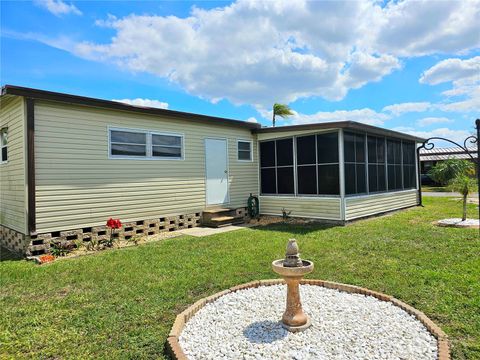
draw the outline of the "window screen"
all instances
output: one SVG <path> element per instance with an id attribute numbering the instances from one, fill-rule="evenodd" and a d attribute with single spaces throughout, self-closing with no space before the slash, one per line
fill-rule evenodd
<path id="1" fill-rule="evenodd" d="M 159 158 L 172 159 L 183 159 L 183 136 L 172 134 L 163 134 L 146 131 L 142 131 L 117 129 L 110 129 L 110 156 L 115 157 L 123 158 L 127 157 L 155 159 Z"/>
<path id="2" fill-rule="evenodd" d="M 368 135 L 367 137 L 368 161 L 368 176 L 369 192 L 378 192 L 386 190 L 386 173 L 385 169 L 386 165 L 385 160 L 385 138 Z"/>
<path id="3" fill-rule="evenodd" d="M 252 143 L 249 141 L 243 141 L 239 140 L 237 143 L 237 151 L 238 149 L 237 159 L 241 161 L 251 161 L 252 159 Z"/>
<path id="4" fill-rule="evenodd" d="M 293 155 L 293 141 L 292 137 L 287 139 L 276 140 L 260 142 L 261 194 L 274 194 L 287 195 L 295 193 L 294 178 Z"/>
<path id="5" fill-rule="evenodd" d="M 402 159 L 402 144 L 400 140 L 388 139 L 387 142 L 387 160 L 388 182 L 388 190 L 399 190 L 403 189 Z"/>
<path id="6" fill-rule="evenodd" d="M 152 156 L 155 157 L 182 158 L 182 137 L 174 135 L 168 135 L 152 134 Z"/>
<path id="7" fill-rule="evenodd" d="M 345 179 L 345 190 L 346 194 L 357 194 L 366 193 L 366 155 L 365 151 L 366 145 L 365 143 L 366 135 L 360 134 L 345 132 L 344 135 Z"/>
<path id="8" fill-rule="evenodd" d="M 339 171 L 338 138 L 338 132 L 332 133 L 296 137 L 297 157 L 297 184 L 298 194 L 303 195 L 339 195 Z"/>
<path id="9" fill-rule="evenodd" d="M 147 148 L 146 144 L 147 134 L 142 132 L 125 131 L 115 130 L 111 130 L 110 135 L 110 147 L 112 156 L 120 156 L 145 157 L 147 154 Z"/>
<path id="10" fill-rule="evenodd" d="M 403 165 L 403 173 L 404 189 L 416 188 L 416 174 L 415 153 L 416 151 L 415 144 L 416 143 L 403 141 L 402 143 Z"/>
<path id="11" fill-rule="evenodd" d="M 1 153 L 0 162 L 7 162 L 8 160 L 8 128 L 2 128 L 0 131 L 0 145 Z"/>

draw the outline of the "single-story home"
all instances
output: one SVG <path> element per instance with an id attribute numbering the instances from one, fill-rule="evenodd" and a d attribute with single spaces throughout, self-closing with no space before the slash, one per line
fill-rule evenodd
<path id="1" fill-rule="evenodd" d="M 156 108 L 134 106 L 118 102 L 8 85 L 2 88 L 0 102 L 1 155 L 0 172 L 0 237 L 2 245 L 31 256 L 48 252 L 50 242 L 54 239 L 87 241 L 107 236 L 106 221 L 110 217 L 122 219 L 124 226 L 120 235 L 125 238 L 197 226 L 204 216 L 231 209 L 237 217 L 245 216 L 249 194 L 259 195 L 260 214 L 281 215 L 284 208 L 293 217 L 304 217 L 339 223 L 418 205 L 418 162 L 416 158 L 416 144 L 424 140 L 413 136 L 351 121 L 275 127 L 263 127 L 254 123 Z"/>
<path id="2" fill-rule="evenodd" d="M 458 147 L 441 147 L 437 148 L 435 147 L 430 149 L 421 148 L 419 154 L 420 166 L 421 178 L 423 184 L 428 184 L 435 183 L 428 176 L 429 171 L 437 164 L 446 160 L 451 159 L 455 159 L 472 161 L 472 156 L 475 160 L 475 163 L 478 162 L 477 153 L 477 147 L 467 147 L 468 153 L 465 150 Z"/>

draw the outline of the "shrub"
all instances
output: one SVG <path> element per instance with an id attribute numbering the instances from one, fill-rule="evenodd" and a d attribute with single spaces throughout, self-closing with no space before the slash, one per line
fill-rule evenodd
<path id="1" fill-rule="evenodd" d="M 51 243 L 50 248 L 50 253 L 54 256 L 56 257 L 65 256 L 74 249 L 75 245 L 74 243 L 63 240 Z"/>
<path id="2" fill-rule="evenodd" d="M 292 212 L 293 211 L 288 211 L 284 208 L 282 208 L 282 217 L 284 221 L 287 221 L 289 219 L 290 215 Z"/>

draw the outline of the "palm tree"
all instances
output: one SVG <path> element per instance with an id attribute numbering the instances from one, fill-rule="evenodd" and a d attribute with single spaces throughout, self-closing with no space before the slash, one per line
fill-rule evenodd
<path id="1" fill-rule="evenodd" d="M 277 115 L 283 118 L 285 118 L 294 114 L 288 105 L 281 104 L 277 103 L 274 103 L 273 108 L 273 118 L 272 123 L 273 121 L 273 127 L 275 127 L 275 118 Z"/>
<path id="2" fill-rule="evenodd" d="M 428 175 L 436 182 L 442 185 L 447 185 L 455 178 L 459 175 L 469 175 L 473 176 L 475 173 L 475 169 L 474 165 L 471 161 L 455 159 L 447 159 L 436 164 L 430 171 Z"/>
<path id="3" fill-rule="evenodd" d="M 450 182 L 449 187 L 452 191 L 458 192 L 462 195 L 463 201 L 463 208 L 462 221 L 465 221 L 467 217 L 467 198 L 470 192 L 474 191 L 476 187 L 476 180 L 469 176 L 464 174 L 459 174 Z"/>

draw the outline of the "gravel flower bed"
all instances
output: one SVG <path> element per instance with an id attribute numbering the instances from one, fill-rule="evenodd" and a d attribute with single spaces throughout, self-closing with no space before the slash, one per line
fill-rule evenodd
<path id="1" fill-rule="evenodd" d="M 227 294 L 199 310 L 187 323 L 179 338 L 180 345 L 189 359 L 402 359 L 423 360 L 437 358 L 437 340 L 417 319 L 389 302 L 381 301 L 373 297 L 343 292 L 318 286 L 301 285 L 301 293 L 304 310 L 311 318 L 312 326 L 303 332 L 291 333 L 282 328 L 279 321 L 284 310 L 286 298 L 286 285 L 274 285 L 242 290 Z"/>

